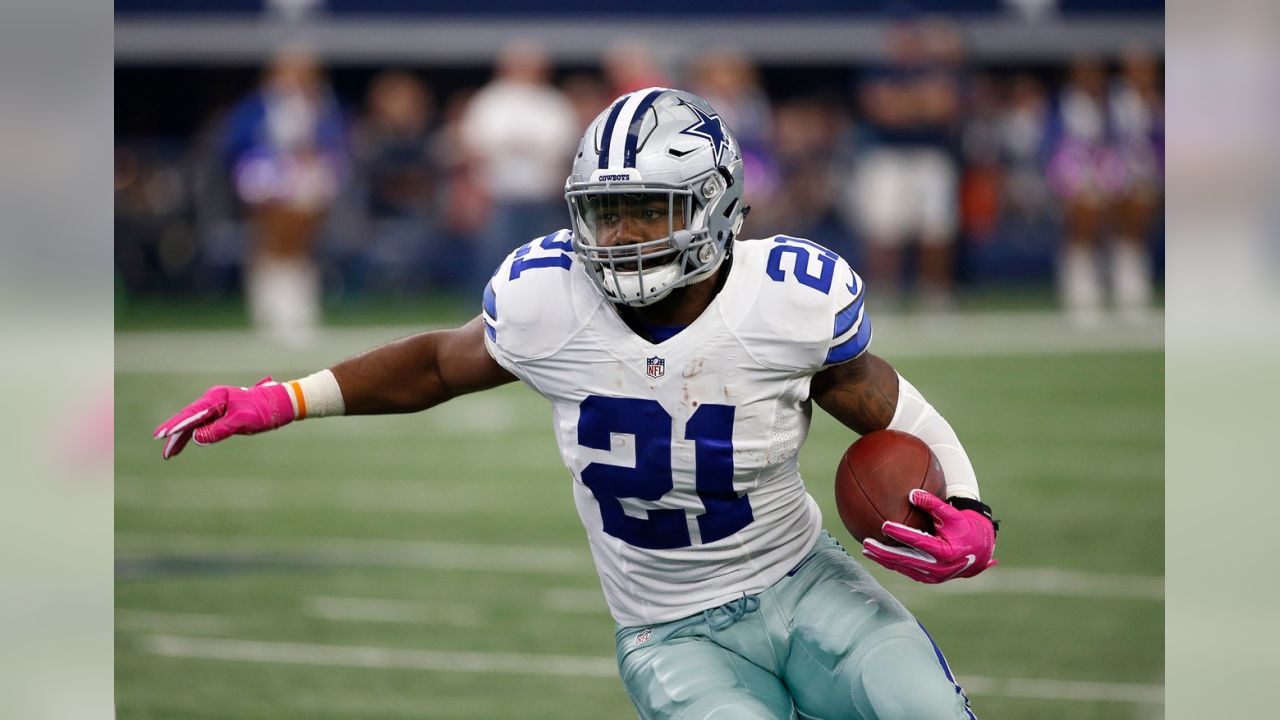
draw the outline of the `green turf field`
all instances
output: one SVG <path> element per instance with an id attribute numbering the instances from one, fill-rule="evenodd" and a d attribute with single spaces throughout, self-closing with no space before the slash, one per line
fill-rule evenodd
<path id="1" fill-rule="evenodd" d="M 211 383 L 252 382 L 268 371 L 283 375 L 316 369 L 311 355 L 275 354 L 213 336 L 173 335 L 171 371 L 163 372 L 167 334 L 119 335 L 116 401 L 117 705 L 120 718 L 630 718 L 633 712 L 614 673 L 612 624 L 603 603 L 552 434 L 546 402 L 523 386 L 509 386 L 414 416 L 319 420 L 212 448 L 190 447 L 176 460 L 164 464 L 150 430 Z M 929 588 L 877 570 L 877 576 L 915 611 L 949 656 L 980 717 L 1090 720 L 1162 717 L 1163 646 L 1163 355 L 1157 350 L 1098 350 L 1082 354 L 1009 352 L 941 357 L 880 349 L 958 428 L 979 472 L 985 496 L 1003 520 L 997 568 L 979 578 Z M 817 410 L 813 430 L 802 454 L 802 469 L 834 535 L 852 542 L 838 522 L 829 488 L 837 458 L 853 437 Z M 182 361 L 230 354 L 226 369 Z"/>

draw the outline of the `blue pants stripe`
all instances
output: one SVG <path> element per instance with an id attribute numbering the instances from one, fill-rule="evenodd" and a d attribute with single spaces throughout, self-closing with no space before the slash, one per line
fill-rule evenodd
<path id="1" fill-rule="evenodd" d="M 922 623 L 918 623 L 928 639 L 932 646 L 938 661 L 946 676 L 953 684 L 957 692 L 964 700 L 966 714 L 970 720 L 977 720 L 977 716 L 973 712 L 970 707 L 970 701 L 963 689 L 954 676 L 945 657 L 937 644 Z"/>

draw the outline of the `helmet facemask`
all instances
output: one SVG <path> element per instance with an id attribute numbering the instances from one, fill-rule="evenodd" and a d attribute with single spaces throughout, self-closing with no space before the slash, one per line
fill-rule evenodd
<path id="1" fill-rule="evenodd" d="M 641 185 L 574 190 L 566 193 L 573 225 L 575 249 L 590 269 L 592 277 L 603 294 L 614 302 L 635 306 L 649 305 L 667 297 L 673 289 L 702 280 L 719 266 L 724 247 L 715 243 L 700 220 L 706 209 L 697 203 L 690 189 Z"/>

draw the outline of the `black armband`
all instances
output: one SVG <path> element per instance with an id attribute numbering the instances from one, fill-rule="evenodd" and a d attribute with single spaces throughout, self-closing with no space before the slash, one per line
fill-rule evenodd
<path id="1" fill-rule="evenodd" d="M 960 510 L 969 510 L 977 512 L 984 516 L 992 523 L 994 529 L 998 534 L 999 526 L 999 521 L 993 518 L 991 507 L 980 501 L 970 498 L 958 496 L 954 496 L 947 499 L 947 503 Z"/>

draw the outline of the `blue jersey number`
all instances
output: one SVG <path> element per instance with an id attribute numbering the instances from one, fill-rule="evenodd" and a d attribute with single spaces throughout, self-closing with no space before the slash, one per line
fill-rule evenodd
<path id="1" fill-rule="evenodd" d="M 776 246 L 772 248 L 768 257 L 766 272 L 774 282 L 783 282 L 787 276 L 782 266 L 783 255 L 790 254 L 794 256 L 793 274 L 800 283 L 829 295 L 832 284 L 838 256 L 830 250 L 808 240 L 778 235 L 775 239 Z M 809 272 L 811 252 L 817 252 L 819 263 L 819 271 L 816 276 Z"/>
<path id="2" fill-rule="evenodd" d="M 541 239 L 538 243 L 538 247 L 542 250 L 555 253 L 536 257 L 528 257 L 535 245 L 531 242 L 525 244 L 517 250 L 509 272 L 509 280 L 516 280 L 525 270 L 547 267 L 557 267 L 568 269 L 572 266 L 572 240 L 558 241 L 554 239 L 560 234 L 558 230 Z"/>
<path id="3" fill-rule="evenodd" d="M 582 469 L 581 477 L 600 505 L 604 532 L 635 546 L 653 549 L 670 549 L 692 546 L 684 508 L 648 509 L 642 518 L 625 513 L 620 498 L 633 498 L 655 502 L 674 489 L 671 461 L 672 418 L 658 402 L 645 399 L 590 396 L 581 403 L 577 442 L 584 447 L 610 451 L 612 435 L 628 435 L 634 442 L 635 462 L 632 468 L 596 462 Z M 686 424 L 685 438 L 695 442 L 696 490 L 705 510 L 697 519 L 702 543 L 710 543 L 732 535 L 753 522 L 749 498 L 733 491 L 732 438 L 734 407 L 710 404 L 699 407 Z"/>

